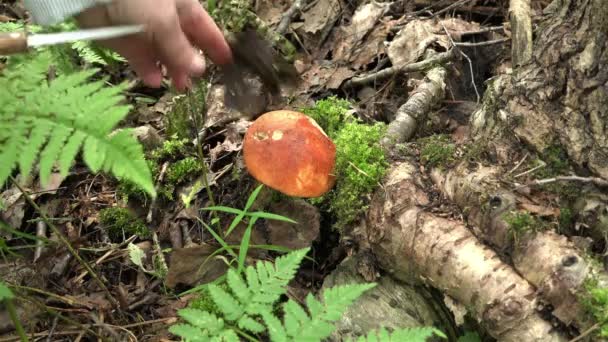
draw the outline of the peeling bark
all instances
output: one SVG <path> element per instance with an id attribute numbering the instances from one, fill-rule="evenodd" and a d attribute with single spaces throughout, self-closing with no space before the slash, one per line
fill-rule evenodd
<path id="1" fill-rule="evenodd" d="M 514 194 L 500 186 L 499 178 L 504 172 L 498 167 L 480 167 L 475 170 L 468 170 L 464 163 L 448 172 L 435 169 L 432 173 L 432 179 L 444 195 L 463 210 L 466 222 L 470 225 L 478 238 L 488 243 L 502 253 L 511 252 L 514 269 L 537 288 L 539 296 L 546 302 L 553 306 L 553 315 L 566 325 L 573 323 L 579 328 L 586 329 L 593 323 L 585 320 L 584 311 L 577 297 L 577 293 L 582 290 L 583 283 L 590 271 L 591 266 L 584 258 L 584 254 L 567 238 L 552 231 L 540 231 L 522 235 L 515 241 L 511 238 L 510 229 L 502 214 L 516 209 L 517 198 Z"/>
<path id="2" fill-rule="evenodd" d="M 519 65 L 528 61 L 532 54 L 532 24 L 531 15 L 530 0 L 511 0 L 510 3 L 509 12 L 512 34 L 512 63 L 514 66 Z"/>
<path id="3" fill-rule="evenodd" d="M 495 252 L 481 243 L 462 223 L 436 216 L 423 209 L 430 202 L 422 188 L 414 166 L 408 163 L 398 163 L 393 166 L 385 180 L 383 188 L 374 194 L 366 222 L 369 243 L 381 266 L 397 278 L 406 280 L 416 275 L 421 282 L 435 287 L 467 307 L 492 336 L 501 341 L 566 341 L 565 337 L 553 329 L 550 323 L 543 320 L 536 311 L 538 301 L 534 287 L 500 259 Z"/>

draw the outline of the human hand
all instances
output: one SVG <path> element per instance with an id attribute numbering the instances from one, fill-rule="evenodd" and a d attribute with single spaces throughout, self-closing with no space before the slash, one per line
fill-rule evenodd
<path id="1" fill-rule="evenodd" d="M 80 26 L 86 28 L 120 25 L 145 25 L 146 29 L 144 33 L 100 41 L 99 44 L 115 51 L 127 59 L 131 66 L 145 84 L 151 87 L 161 87 L 162 75 L 157 62 L 165 66 L 174 86 L 180 91 L 191 86 L 190 76 L 200 76 L 205 71 L 205 62 L 197 49 L 208 55 L 214 63 L 221 65 L 232 62 L 232 56 L 229 46 L 219 28 L 197 0 L 115 0 L 107 4 L 91 8 L 79 14 L 76 19 Z"/>

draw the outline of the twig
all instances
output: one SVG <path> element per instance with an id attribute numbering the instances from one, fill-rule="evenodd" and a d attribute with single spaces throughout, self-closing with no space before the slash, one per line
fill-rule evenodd
<path id="1" fill-rule="evenodd" d="M 591 177 L 569 176 L 558 176 L 556 177 L 537 180 L 534 180 L 524 185 L 521 185 L 516 188 L 519 188 L 529 186 L 534 186 L 543 185 L 556 182 L 565 182 L 570 181 L 595 184 L 596 186 L 603 187 L 608 187 L 608 181 L 597 177 Z"/>
<path id="2" fill-rule="evenodd" d="M 475 83 L 474 72 L 471 59 L 463 52 L 459 49 L 457 49 L 460 54 L 467 59 L 468 62 L 471 75 L 471 79 L 472 85 L 476 94 L 476 99 L 478 104 L 480 101 L 480 95 Z M 446 27 L 445 27 L 442 22 L 441 25 L 445 32 L 453 47 L 457 46 Z"/>
<path id="3" fill-rule="evenodd" d="M 536 170 L 546 166 L 546 164 L 545 162 L 541 160 L 540 162 L 541 164 L 531 169 L 519 174 L 514 176 L 514 178 L 518 178 L 533 172 Z"/>
<path id="4" fill-rule="evenodd" d="M 508 171 L 506 175 L 508 175 L 516 171 L 523 163 L 527 158 L 529 155 L 529 153 L 526 153 L 522 159 L 509 171 Z"/>
<path id="5" fill-rule="evenodd" d="M 290 8 L 284 13 L 278 26 L 276 30 L 277 33 L 282 35 L 285 34 L 292 20 L 296 15 L 297 13 L 301 12 L 302 8 L 307 4 L 307 0 L 295 0 Z"/>
<path id="6" fill-rule="evenodd" d="M 424 120 L 433 105 L 442 101 L 445 93 L 445 85 L 446 69 L 440 64 L 435 64 L 434 67 L 427 71 L 424 78 L 424 82 L 419 85 L 404 104 L 400 106 L 395 115 L 395 119 L 389 124 L 386 133 L 381 139 L 381 144 L 384 150 L 390 150 L 398 143 L 408 140 L 414 133 L 418 123 Z M 426 54 L 428 59 L 432 58 L 430 54 L 435 52 L 429 49 Z"/>
<path id="7" fill-rule="evenodd" d="M 70 243 L 55 225 L 48 218 L 41 209 L 30 197 L 24 188 L 11 176 L 9 176 L 11 181 L 21 192 L 26 200 L 41 216 L 44 221 L 58 237 L 68 250 L 88 272 L 106 294 L 110 302 L 114 308 L 118 308 L 118 304 L 116 300 L 112 295 L 110 291 L 103 282 L 86 261 L 82 259 Z"/>
<path id="8" fill-rule="evenodd" d="M 450 5 L 445 8 L 434 13 L 431 18 L 434 17 L 458 7 L 463 5 L 472 0 L 460 0 Z"/>
<path id="9" fill-rule="evenodd" d="M 582 333 L 578 336 L 570 340 L 569 342 L 576 342 L 581 340 L 595 330 L 596 330 L 600 327 L 601 323 L 598 322 L 593 325 L 588 329 Z"/>
<path id="10" fill-rule="evenodd" d="M 503 38 L 494 40 L 479 42 L 474 42 L 476 43 L 470 42 L 459 42 L 455 43 L 456 46 L 465 47 L 474 47 L 487 46 L 496 44 L 500 44 L 506 42 L 510 40 L 510 38 L 506 37 L 508 38 Z"/>
<path id="11" fill-rule="evenodd" d="M 169 164 L 168 162 L 164 162 L 162 166 L 156 181 L 156 189 L 158 192 L 161 188 L 161 183 L 163 179 Z M 146 218 L 146 223 L 151 223 L 153 218 L 153 212 L 156 207 L 157 202 L 157 198 L 153 198 L 151 202 Z"/>
<path id="12" fill-rule="evenodd" d="M 449 51 L 441 53 L 419 62 L 408 64 L 404 66 L 395 66 L 384 69 L 378 72 L 362 76 L 354 77 L 346 82 L 345 81 L 344 87 L 360 86 L 369 83 L 382 80 L 390 77 L 397 73 L 404 73 L 422 71 L 438 64 L 443 64 L 453 59 L 454 55 L 454 49 L 450 49 Z"/>
<path id="13" fill-rule="evenodd" d="M 468 31 L 460 32 L 459 35 L 462 36 L 471 35 L 475 35 L 484 33 L 493 32 L 497 31 L 504 30 L 504 26 L 490 26 L 492 27 L 488 27 L 482 28 L 478 30 Z"/>

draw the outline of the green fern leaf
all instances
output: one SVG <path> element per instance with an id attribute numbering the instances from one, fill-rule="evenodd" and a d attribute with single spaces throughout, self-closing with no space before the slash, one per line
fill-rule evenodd
<path id="1" fill-rule="evenodd" d="M 238 323 L 238 327 L 242 329 L 248 330 L 254 333 L 261 333 L 265 331 L 265 327 L 261 324 L 249 316 L 245 315 L 239 319 Z"/>
<path id="2" fill-rule="evenodd" d="M 228 293 L 220 287 L 214 284 L 209 284 L 208 287 L 209 295 L 213 298 L 214 302 L 218 304 L 219 308 L 225 316 L 227 320 L 234 321 L 240 318 L 244 314 L 244 310 L 240 303 L 236 300 Z"/>
<path id="3" fill-rule="evenodd" d="M 230 269 L 227 273 L 227 282 L 232 291 L 238 299 L 239 301 L 243 302 L 247 302 L 248 298 L 249 298 L 251 293 L 247 287 L 247 285 L 239 275 L 234 269 Z"/>
<path id="4" fill-rule="evenodd" d="M 293 301 L 288 301 L 283 305 L 284 315 L 285 329 L 290 336 L 296 336 L 299 332 L 303 325 L 309 321 L 309 318 L 304 310 L 297 304 Z"/>
<path id="5" fill-rule="evenodd" d="M 192 325 L 200 328 L 208 330 L 212 335 L 220 331 L 224 328 L 224 324 L 223 320 L 218 318 L 214 315 L 208 312 L 201 310 L 190 308 L 184 308 L 178 312 L 179 316 L 185 320 Z"/>
<path id="6" fill-rule="evenodd" d="M 183 338 L 184 340 L 189 341 L 196 342 L 201 341 L 201 342 L 205 341 L 209 341 L 209 334 L 204 333 L 201 329 L 187 324 L 176 324 L 168 328 L 170 333 Z"/>
<path id="7" fill-rule="evenodd" d="M 322 316 L 326 321 L 334 321 L 340 319 L 344 311 L 358 298 L 366 291 L 376 286 L 375 282 L 366 284 L 354 284 L 335 286 L 324 291 L 322 296 L 324 305 L 324 312 Z"/>
<path id="8" fill-rule="evenodd" d="M 126 85 L 106 87 L 103 80 L 87 81 L 96 70 L 86 70 L 67 75 L 61 75 L 48 83 L 45 78 L 51 54 L 46 50 L 38 54 L 33 53 L 29 60 L 24 60 L 9 64 L 0 77 L 0 87 L 4 89 L 0 99 L 0 130 L 9 129 L 0 136 L 0 184 L 4 183 L 16 166 L 23 175 L 30 174 L 35 161 L 39 158 L 39 172 L 41 183 L 47 184 L 53 168 L 58 165 L 61 175 L 66 175 L 79 150 L 83 150 L 83 160 L 93 172 L 104 171 L 112 174 L 116 177 L 134 182 L 150 194 L 156 196 L 151 173 L 144 158 L 143 149 L 130 130 L 111 131 L 128 113 L 131 107 L 119 104 L 122 99 L 120 95 Z"/>
<path id="9" fill-rule="evenodd" d="M 268 332 L 270 337 L 273 342 L 280 342 L 287 341 L 287 335 L 285 330 L 279 319 L 269 312 L 262 312 L 262 316 L 268 328 Z"/>
<path id="10" fill-rule="evenodd" d="M 375 329 L 367 333 L 367 335 L 358 337 L 355 342 L 399 342 L 403 341 L 418 342 L 425 342 L 434 335 L 444 338 L 448 338 L 439 330 L 432 327 L 416 327 L 414 328 L 403 328 L 397 329 L 390 333 L 386 328 Z M 353 341 L 350 339 L 346 341 Z"/>

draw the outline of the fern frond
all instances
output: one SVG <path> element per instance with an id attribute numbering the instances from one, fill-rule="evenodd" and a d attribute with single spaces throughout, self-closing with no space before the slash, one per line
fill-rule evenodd
<path id="1" fill-rule="evenodd" d="M 0 79 L 0 88 L 4 90 L 0 95 L 0 129 L 4 131 L 0 136 L 0 184 L 4 183 L 12 171 L 17 167 L 24 176 L 30 173 L 36 160 L 39 160 L 39 173 L 41 182 L 46 185 L 54 167 L 58 166 L 61 175 L 65 176 L 79 151 L 83 152 L 83 160 L 93 172 L 104 171 L 112 174 L 116 177 L 134 182 L 153 196 L 156 195 L 150 170 L 144 158 L 143 149 L 129 129 L 113 131 L 115 127 L 129 112 L 130 106 L 119 104 L 122 100 L 120 93 L 124 90 L 124 86 L 105 87 L 104 80 L 88 81 L 98 70 L 91 69 L 60 76 L 49 82 L 45 79 L 51 52 L 45 51 L 32 57 L 29 61 L 17 62 L 6 69 Z"/>
<path id="2" fill-rule="evenodd" d="M 403 341 L 416 342 L 426 342 L 431 337 L 435 335 L 443 338 L 447 338 L 443 332 L 433 327 L 416 327 L 414 328 L 401 328 L 389 333 L 389 331 L 385 328 L 376 329 L 369 332 L 366 336 L 361 336 L 354 341 L 356 342 L 399 342 Z M 352 342 L 352 338 L 347 341 Z"/>

